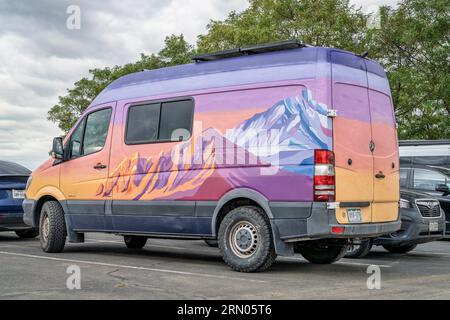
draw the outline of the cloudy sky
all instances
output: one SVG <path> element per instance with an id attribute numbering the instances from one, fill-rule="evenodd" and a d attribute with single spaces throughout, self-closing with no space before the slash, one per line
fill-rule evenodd
<path id="1" fill-rule="evenodd" d="M 166 35 L 183 33 L 189 42 L 195 43 L 197 35 L 205 32 L 205 27 L 210 19 L 224 19 L 231 10 L 242 10 L 248 6 L 247 0 L 121 0 L 103 1 L 73 0 L 0 0 L 0 160 L 14 161 L 33 169 L 47 158 L 53 136 L 61 134 L 56 125 L 47 120 L 47 112 L 74 82 L 86 75 L 89 69 L 127 63 L 138 59 L 140 53 L 158 52 L 162 47 Z M 78 5 L 81 10 L 81 28 L 77 30 L 70 30 L 65 26 L 68 18 L 67 9 L 71 5 Z M 397 0 L 352 0 L 351 2 L 368 10 L 374 5 L 394 5 Z"/>

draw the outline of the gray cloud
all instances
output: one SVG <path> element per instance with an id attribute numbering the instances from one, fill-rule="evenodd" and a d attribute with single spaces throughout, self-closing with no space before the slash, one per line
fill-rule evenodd
<path id="1" fill-rule="evenodd" d="M 74 0 L 41 0 L 37 1 L 23 0 L 0 0 L 0 159 L 15 161 L 33 169 L 48 157 L 48 153 L 53 137 L 60 134 L 58 128 L 47 120 L 47 112 L 57 101 L 58 95 L 62 95 L 79 79 L 87 74 L 89 69 L 127 63 L 138 59 L 140 54 L 158 52 L 162 47 L 166 35 L 183 33 L 188 41 L 194 43 L 198 34 L 203 33 L 210 19 L 224 19 L 231 10 L 239 11 L 248 6 L 247 0 L 123 0 L 102 1 Z M 69 5 L 78 5 L 81 10 L 81 30 L 70 30 L 65 27 L 68 16 L 66 10 Z M 365 6 L 369 3 L 396 2 L 387 0 L 353 0 L 356 4 Z"/>

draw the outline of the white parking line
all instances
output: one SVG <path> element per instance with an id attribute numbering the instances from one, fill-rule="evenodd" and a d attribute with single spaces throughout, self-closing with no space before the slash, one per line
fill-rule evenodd
<path id="1" fill-rule="evenodd" d="M 235 280 L 255 282 L 262 283 L 266 283 L 267 281 L 248 278 L 244 278 L 224 276 L 202 273 L 198 273 L 182 271 L 144 267 L 125 265 L 106 263 L 90 261 L 83 260 L 69 259 L 49 257 L 34 255 L 1 251 L 0 250 L 0 255 L 5 255 L 37 259 L 56 261 L 63 262 L 84 264 L 127 269 L 139 270 L 156 272 L 190 276 L 211 278 L 229 280 Z"/>
<path id="2" fill-rule="evenodd" d="M 445 257 L 450 257 L 450 254 L 434 252 L 429 252 L 420 250 L 418 251 L 410 252 L 409 255 L 427 254 L 432 255 L 437 255 Z"/>
<path id="3" fill-rule="evenodd" d="M 389 265 L 379 265 L 374 263 L 372 264 L 367 263 L 339 261 L 334 264 L 347 265 L 363 266 L 366 267 L 372 265 L 376 265 L 382 268 L 390 268 L 393 266 Z M 186 250 L 190 248 L 187 248 L 179 247 L 160 245 L 148 244 L 145 246 L 154 247 L 165 248 L 169 249 Z M 103 243 L 101 242 L 110 243 L 117 243 L 121 244 L 124 243 L 120 241 L 108 240 L 87 239 L 88 242 L 92 242 Z M 303 258 L 287 257 L 282 257 L 289 260 L 303 261 L 307 262 L 307 260 Z M 194 248 L 197 251 L 204 251 L 211 252 L 211 250 L 209 250 Z"/>
<path id="4" fill-rule="evenodd" d="M 351 265 L 368 267 L 369 266 L 374 265 L 378 266 L 382 268 L 390 268 L 393 266 L 389 265 L 381 265 L 374 263 L 370 264 L 370 263 L 349 262 L 345 261 L 339 261 L 334 263 L 334 264 L 343 265 Z M 307 262 L 307 260 L 303 258 L 297 257 L 299 258 L 293 257 L 283 257 L 284 259 L 291 260 Z"/>

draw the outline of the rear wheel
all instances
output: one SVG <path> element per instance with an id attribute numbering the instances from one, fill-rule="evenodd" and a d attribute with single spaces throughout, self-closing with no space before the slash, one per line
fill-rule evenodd
<path id="1" fill-rule="evenodd" d="M 39 228 L 40 232 L 40 241 L 42 249 L 46 252 L 51 253 L 58 253 L 63 251 L 65 245 L 67 234 L 63 210 L 59 202 L 55 201 L 49 201 L 44 203 L 41 212 Z"/>
<path id="2" fill-rule="evenodd" d="M 366 241 L 361 241 L 361 244 L 353 245 L 348 246 L 347 252 L 345 256 L 347 258 L 362 258 L 366 256 L 370 251 L 373 245 L 371 240 L 364 240 Z"/>
<path id="3" fill-rule="evenodd" d="M 21 230 L 15 231 L 16 235 L 21 238 L 24 239 L 29 239 L 36 238 L 39 234 L 39 230 L 37 229 L 30 229 L 28 230 Z"/>
<path id="4" fill-rule="evenodd" d="M 218 247 L 218 240 L 209 239 L 205 239 L 204 241 L 208 246 L 216 248 Z"/>
<path id="5" fill-rule="evenodd" d="M 243 272 L 257 272 L 264 271 L 272 265 L 276 258 L 271 228 L 270 223 L 261 208 L 253 206 L 243 206 L 235 209 L 227 214 L 220 225 L 219 232 L 219 247 L 224 260 L 230 267 L 236 271 Z"/>
<path id="6" fill-rule="evenodd" d="M 404 254 L 409 252 L 413 250 L 417 247 L 417 245 L 403 246 L 393 246 L 383 245 L 383 246 L 388 252 L 396 254 Z"/>
<path id="7" fill-rule="evenodd" d="M 147 238 L 146 237 L 134 236 L 124 236 L 124 241 L 128 249 L 141 249 L 145 246 L 147 242 Z"/>
<path id="8" fill-rule="evenodd" d="M 320 241 L 319 241 L 305 245 L 298 246 L 296 250 L 298 252 L 307 260 L 312 263 L 317 264 L 330 264 L 335 262 L 341 259 L 347 252 L 347 245 L 335 243 L 331 243 Z"/>

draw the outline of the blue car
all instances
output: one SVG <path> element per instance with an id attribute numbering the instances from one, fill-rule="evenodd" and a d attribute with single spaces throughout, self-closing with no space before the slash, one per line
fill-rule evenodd
<path id="1" fill-rule="evenodd" d="M 26 168 L 20 165 L 13 163 L 4 161 L 0 161 L 0 231 L 13 231 L 21 238 L 34 238 L 39 234 L 37 229 L 32 229 L 23 223 L 23 212 L 22 205 L 25 195 L 26 184 L 31 172 Z"/>

